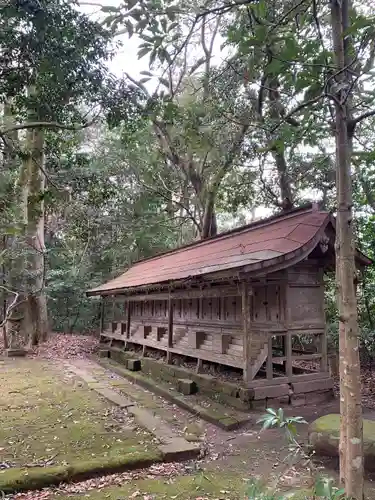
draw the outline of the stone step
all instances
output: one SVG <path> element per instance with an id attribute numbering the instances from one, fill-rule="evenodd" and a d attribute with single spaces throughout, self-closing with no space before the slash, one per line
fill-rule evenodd
<path id="1" fill-rule="evenodd" d="M 95 366 L 100 366 L 93 363 L 93 369 L 82 368 L 72 363 L 66 365 L 68 369 L 77 375 L 82 378 L 85 373 L 87 379 L 94 379 L 95 383 L 90 384 L 90 388 L 102 396 L 115 405 L 125 409 L 128 413 L 134 417 L 138 425 L 146 429 L 158 439 L 159 443 L 158 447 L 163 456 L 163 461 L 184 460 L 192 459 L 200 454 L 200 447 L 198 443 L 189 442 L 185 439 L 177 435 L 174 430 L 159 417 L 155 415 L 146 409 L 140 407 L 134 402 L 127 398 L 121 393 L 114 391 L 109 385 L 112 380 L 99 380 L 93 378 Z"/>

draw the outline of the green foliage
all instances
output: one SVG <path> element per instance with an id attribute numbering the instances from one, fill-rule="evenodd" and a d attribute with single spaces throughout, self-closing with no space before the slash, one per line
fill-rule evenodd
<path id="1" fill-rule="evenodd" d="M 82 119 L 85 111 L 81 108 L 83 101 L 92 104 L 101 100 L 106 73 L 104 62 L 109 56 L 110 32 L 77 11 L 71 3 L 64 0 L 45 0 L 36 3 L 30 2 L 21 3 L 12 0 L 3 4 L 0 10 L 0 34 L 1 59 L 4 77 L 0 81 L 0 97 L 2 101 L 13 99 L 14 114 L 26 117 L 32 112 L 35 119 L 62 121 L 67 118 L 73 121 Z M 24 89 L 32 87 L 34 92 L 26 94 Z"/>
<path id="2" fill-rule="evenodd" d="M 323 477 L 318 479 L 315 485 L 314 490 L 315 496 L 322 497 L 327 500 L 340 500 L 338 499 L 344 500 L 345 496 L 345 489 L 339 489 L 335 487 L 333 479 Z"/>
<path id="3" fill-rule="evenodd" d="M 262 423 L 262 429 L 267 429 L 273 427 L 279 428 L 284 431 L 288 442 L 293 444 L 296 440 L 297 432 L 296 424 L 308 424 L 302 417 L 286 417 L 284 412 L 281 407 L 277 412 L 270 408 L 266 410 L 267 413 L 260 418 L 256 423 Z"/>
<path id="4" fill-rule="evenodd" d="M 262 423 L 262 430 L 270 428 L 279 428 L 284 434 L 289 445 L 290 455 L 306 462 L 310 466 L 311 458 L 304 450 L 303 447 L 297 440 L 297 424 L 308 424 L 301 416 L 290 417 L 286 417 L 282 407 L 278 411 L 268 408 L 265 413 L 256 423 Z M 314 495 L 325 500 L 344 500 L 345 496 L 345 490 L 334 487 L 334 482 L 331 478 L 319 477 L 315 480 L 314 491 Z M 251 486 L 249 499 L 256 500 L 283 500 L 291 496 L 282 496 L 266 493 L 260 482 L 254 482 Z"/>
<path id="5" fill-rule="evenodd" d="M 271 491 L 267 488 L 259 481 L 254 479 L 249 482 L 249 486 L 248 490 L 247 495 L 248 500 L 284 500 L 284 497 L 276 493 Z"/>
<path id="6" fill-rule="evenodd" d="M 48 167 L 55 185 L 68 188 L 62 192 L 56 191 L 48 208 L 49 220 L 47 235 L 48 261 L 47 286 L 50 311 L 54 329 L 58 331 L 95 331 L 99 325 L 100 301 L 84 296 L 87 290 L 125 271 L 132 262 L 170 248 L 177 244 L 180 220 L 169 215 L 166 200 L 151 188 L 153 184 L 152 177 L 157 166 L 152 160 L 152 152 L 147 141 L 137 144 L 129 139 L 140 133 L 122 128 L 109 131 L 104 126 L 98 130 L 100 138 L 88 153 L 76 153 L 83 141 L 76 137 L 68 146 L 66 142 L 53 143 Z M 54 220 L 58 227 L 52 227 Z"/>

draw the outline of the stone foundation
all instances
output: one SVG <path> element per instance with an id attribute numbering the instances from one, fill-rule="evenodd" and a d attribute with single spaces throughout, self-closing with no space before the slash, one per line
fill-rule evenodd
<path id="1" fill-rule="evenodd" d="M 302 406 L 306 404 L 318 404 L 328 401 L 333 398 L 333 383 L 331 379 L 323 379 L 306 382 L 299 382 L 292 384 L 285 384 L 262 385 L 252 388 L 247 388 L 242 385 L 224 381 L 210 375 L 194 372 L 183 367 L 168 364 L 163 361 L 145 357 L 134 359 L 134 353 L 127 352 L 116 348 L 109 348 L 99 353 L 101 357 L 109 357 L 113 360 L 129 368 L 129 364 L 139 366 L 141 372 L 155 380 L 171 384 L 180 392 L 186 395 L 191 394 L 186 387 L 182 391 L 181 380 L 187 380 L 191 383 L 194 390 L 214 400 L 242 411 L 255 410 L 261 411 L 271 407 L 276 408 L 283 406 Z"/>

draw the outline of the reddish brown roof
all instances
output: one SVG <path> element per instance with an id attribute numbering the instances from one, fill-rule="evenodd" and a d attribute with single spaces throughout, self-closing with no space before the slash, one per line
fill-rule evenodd
<path id="1" fill-rule="evenodd" d="M 296 261 L 304 259 L 316 246 L 325 228 L 332 218 L 328 212 L 318 210 L 310 206 L 308 208 L 298 209 L 224 233 L 210 239 L 194 243 L 136 263 L 122 275 L 98 287 L 88 291 L 88 295 L 96 295 L 133 288 L 197 277 L 225 270 L 245 267 L 247 271 L 255 271 L 263 268 L 267 272 L 271 271 L 272 266 L 282 263 L 283 267 L 287 267 Z"/>

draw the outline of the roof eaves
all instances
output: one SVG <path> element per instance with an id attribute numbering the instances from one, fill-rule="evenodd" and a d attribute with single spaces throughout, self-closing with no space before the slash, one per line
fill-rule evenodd
<path id="1" fill-rule="evenodd" d="M 220 233 L 214 236 L 205 239 L 192 242 L 174 249 L 169 250 L 147 258 L 141 259 L 133 263 L 131 267 L 133 267 L 139 264 L 147 261 L 156 260 L 161 257 L 171 254 L 178 253 L 195 246 L 205 245 L 215 241 L 229 237 L 235 234 L 271 224 L 276 222 L 280 219 L 283 220 L 305 213 L 311 212 L 315 210 L 314 205 L 315 204 L 309 203 L 308 204 L 283 212 L 271 216 L 267 218 L 258 220 L 242 226 L 226 231 Z"/>

